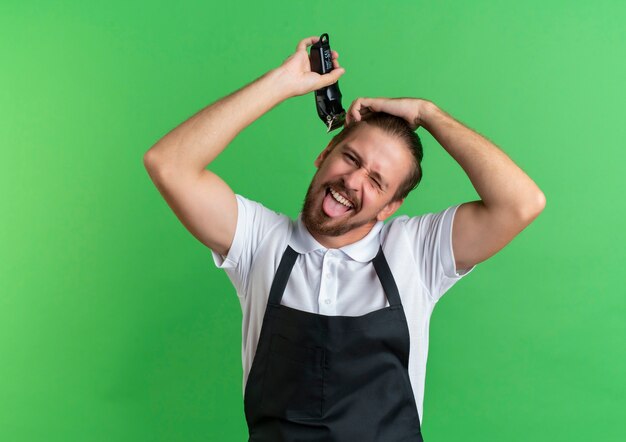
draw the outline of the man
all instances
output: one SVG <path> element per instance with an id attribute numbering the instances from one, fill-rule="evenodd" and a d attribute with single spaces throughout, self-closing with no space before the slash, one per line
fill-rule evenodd
<path id="1" fill-rule="evenodd" d="M 498 148 L 426 99 L 359 98 L 350 105 L 345 126 L 313 162 L 318 169 L 306 194 L 302 212 L 296 221 L 236 194 L 217 175 L 205 169 L 243 129 L 286 98 L 305 94 L 336 82 L 345 71 L 338 63 L 338 53 L 333 51 L 334 70 L 324 76 L 311 71 L 307 48 L 320 39 L 315 36 L 300 40 L 295 52 L 282 65 L 202 110 L 161 139 L 143 156 L 145 165 L 153 181 L 178 218 L 195 237 L 211 249 L 216 265 L 226 270 L 238 293 L 243 313 L 244 404 L 251 441 L 421 441 L 421 421 L 430 314 L 437 300 L 460 278 L 501 249 L 537 217 L 545 205 L 545 197 L 537 185 Z M 386 222 L 421 179 L 422 147 L 414 131 L 421 126 L 428 130 L 466 172 L 482 200 L 464 203 L 435 214 L 397 217 Z"/>

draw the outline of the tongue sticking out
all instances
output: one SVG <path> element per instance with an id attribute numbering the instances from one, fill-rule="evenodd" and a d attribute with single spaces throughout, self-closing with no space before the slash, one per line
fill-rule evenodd
<path id="1" fill-rule="evenodd" d="M 344 214 L 350 209 L 346 206 L 340 203 L 335 200 L 329 191 L 324 198 L 322 206 L 324 211 L 328 216 L 333 217 L 337 217 Z"/>

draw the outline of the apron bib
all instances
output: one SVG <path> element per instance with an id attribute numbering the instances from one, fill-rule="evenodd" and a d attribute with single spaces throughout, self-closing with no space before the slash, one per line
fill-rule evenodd
<path id="1" fill-rule="evenodd" d="M 409 345 L 409 331 L 397 287 L 381 247 L 372 262 L 389 302 L 389 306 L 358 317 L 320 315 L 291 308 L 280 304 L 289 276 L 299 254 L 287 245 L 272 284 L 256 351 L 244 392 L 244 408 L 251 442 L 423 442 L 417 408 L 408 373 Z"/>

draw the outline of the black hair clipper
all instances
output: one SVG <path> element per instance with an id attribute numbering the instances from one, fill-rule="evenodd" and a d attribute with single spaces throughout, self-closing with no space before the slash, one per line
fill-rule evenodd
<path id="1" fill-rule="evenodd" d="M 320 118 L 327 126 L 327 133 L 344 125 L 346 113 L 341 104 L 341 93 L 338 86 L 338 82 L 314 91 L 317 111 Z M 320 40 L 312 45 L 310 49 L 310 56 L 311 70 L 321 75 L 326 74 L 333 70 L 332 56 L 329 41 L 328 34 L 325 33 L 320 36 Z"/>

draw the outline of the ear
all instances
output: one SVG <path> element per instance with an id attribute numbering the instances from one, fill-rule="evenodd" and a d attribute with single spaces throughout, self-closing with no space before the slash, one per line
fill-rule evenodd
<path id="1" fill-rule="evenodd" d="M 314 162 L 314 164 L 319 170 L 319 168 L 325 159 L 328 155 L 333 150 L 334 146 L 332 148 L 330 142 L 325 149 L 320 153 Z"/>
<path id="2" fill-rule="evenodd" d="M 393 201 L 389 203 L 378 213 L 377 218 L 378 221 L 382 221 L 386 219 L 390 216 L 397 211 L 397 210 L 402 204 L 404 200 L 405 199 L 403 199 L 399 200 Z"/>

